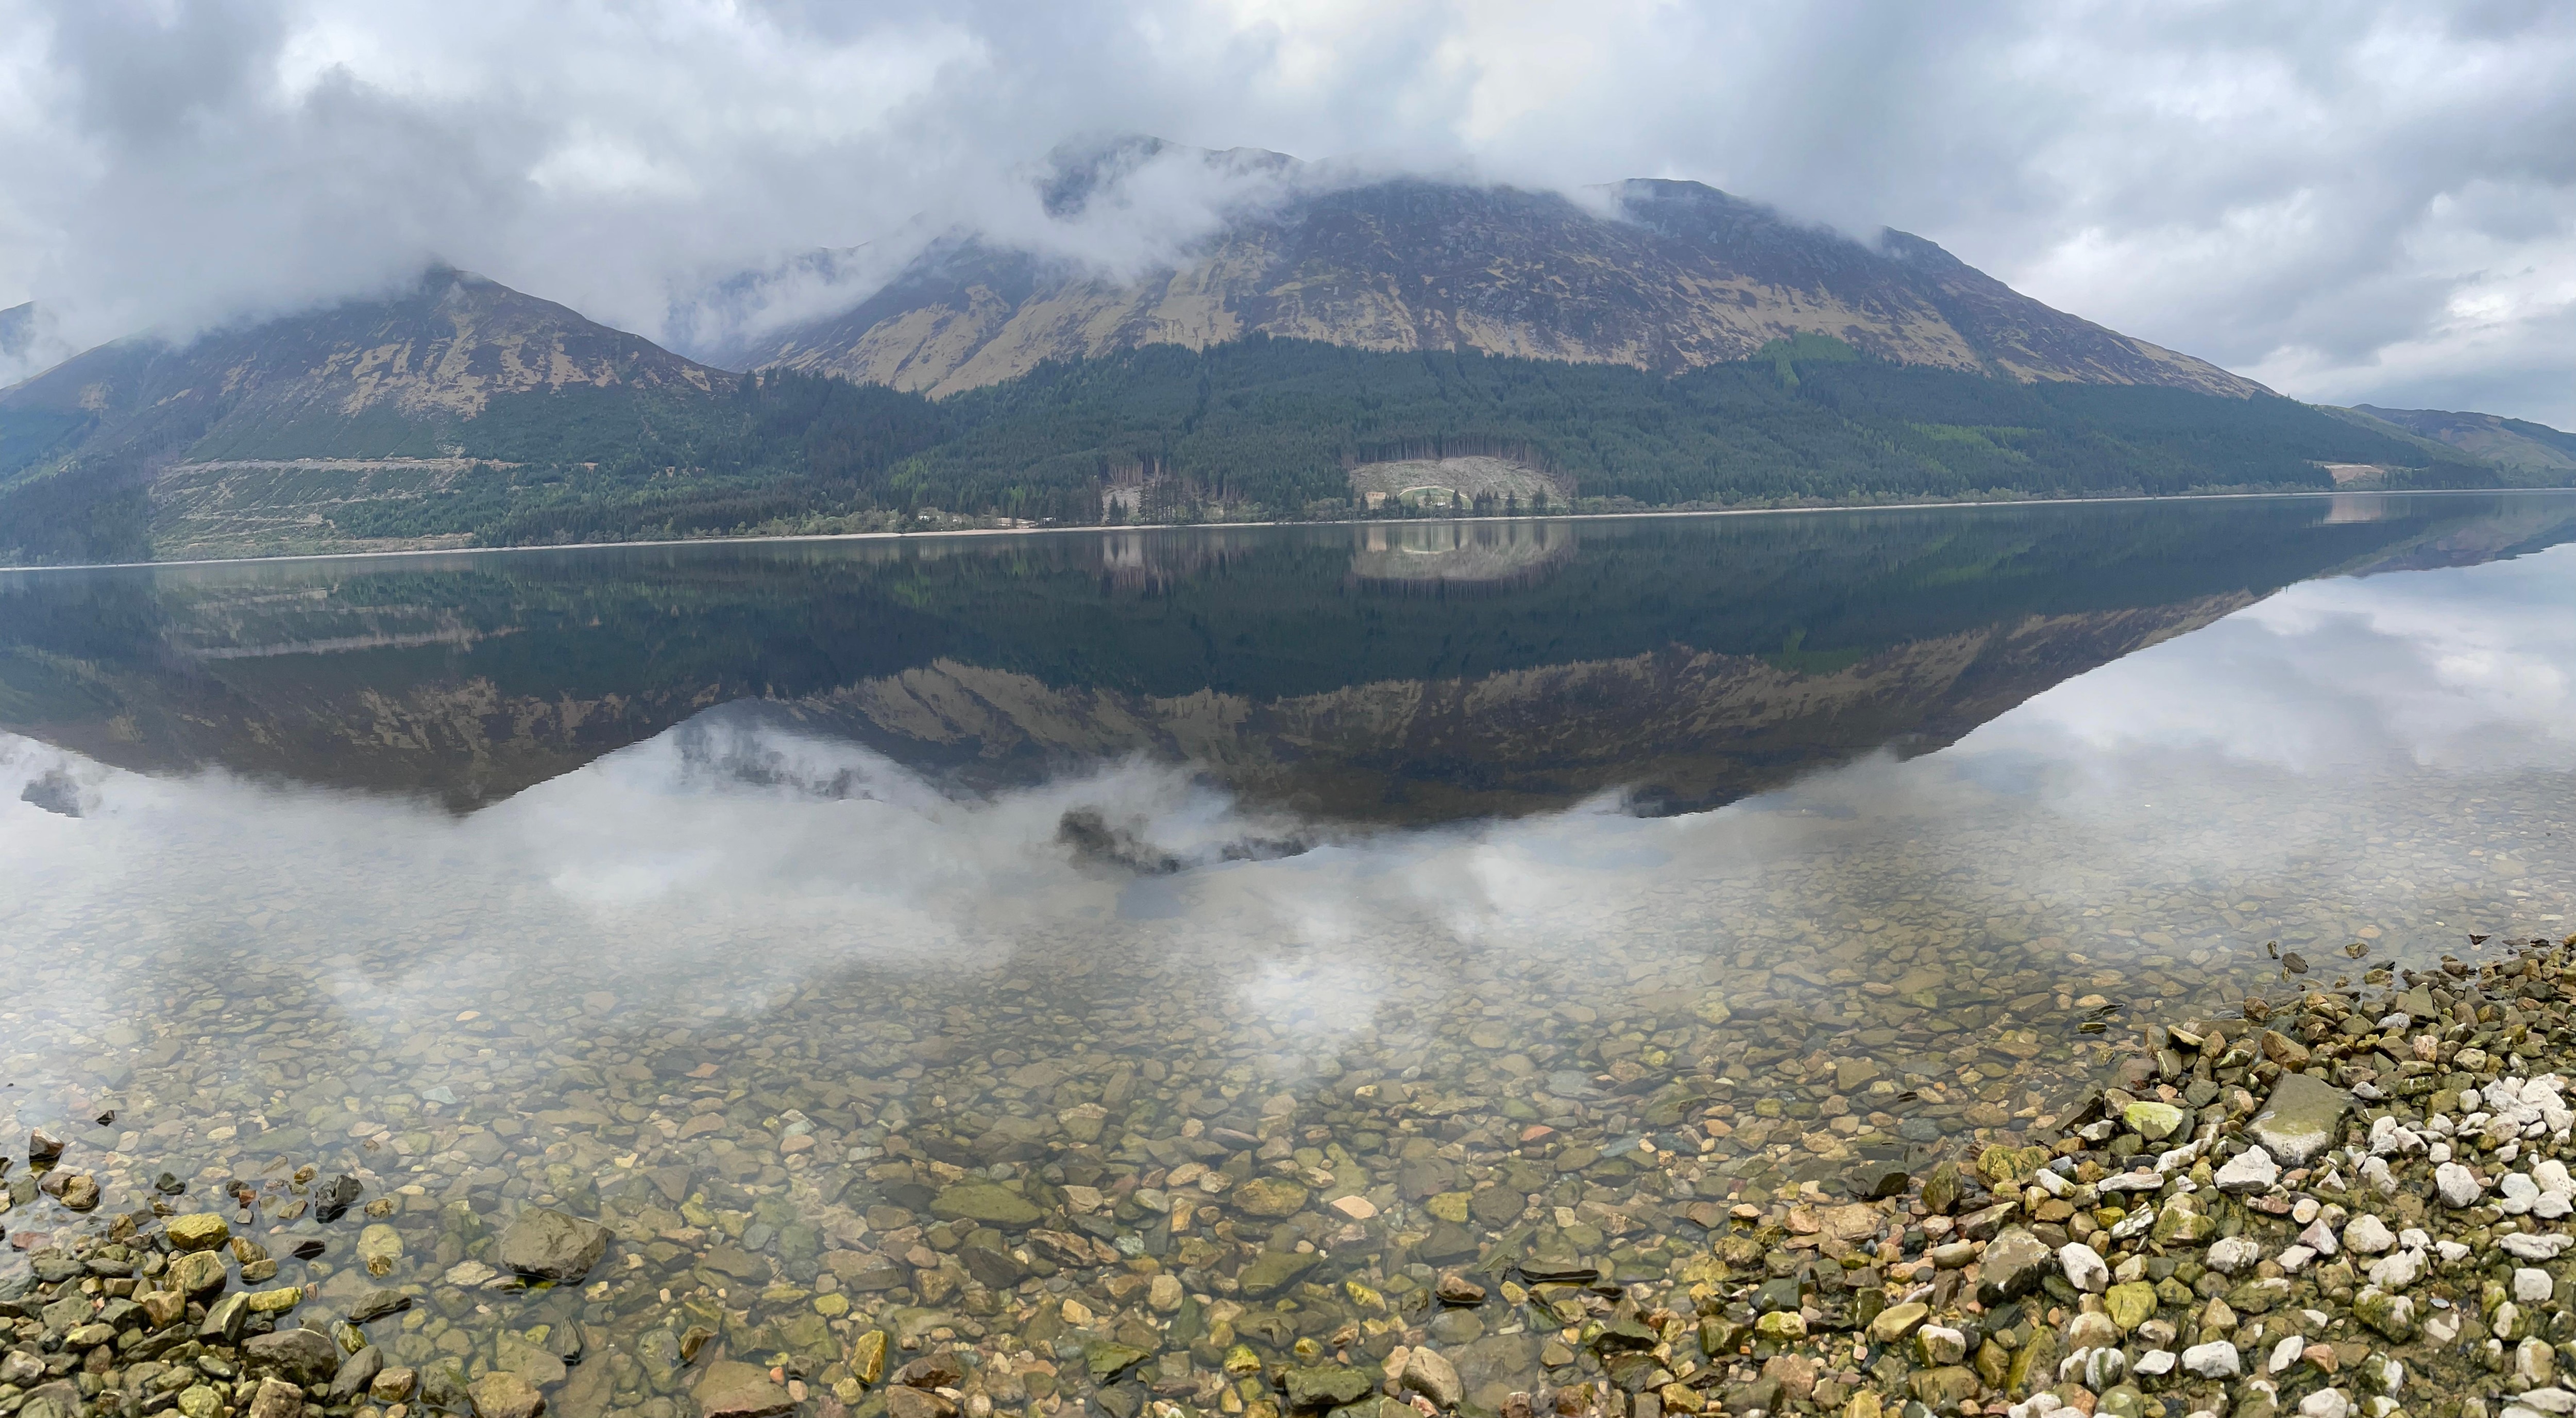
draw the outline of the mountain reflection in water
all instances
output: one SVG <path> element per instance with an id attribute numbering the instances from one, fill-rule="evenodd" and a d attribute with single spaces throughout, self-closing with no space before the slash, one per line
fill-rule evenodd
<path id="1" fill-rule="evenodd" d="M 1292 529 L 1139 530 L 1060 536 L 631 549 L 0 577 L 0 726 L 139 772 L 217 768 L 292 782 L 436 796 L 460 811 L 499 799 L 719 707 L 869 747 L 956 790 L 986 791 L 1129 756 L 1183 765 L 1253 800 L 1338 822 L 1425 823 L 1555 808 L 1614 789 L 1648 812 L 1707 808 L 1885 747 L 1907 754 L 1947 743 L 2042 690 L 2317 575 L 2478 562 L 2576 536 L 2576 508 L 2560 497 L 2350 498 L 1971 509 L 1633 522 L 1493 521 Z"/>
<path id="2" fill-rule="evenodd" d="M 10 1212 L 0 1291 L 31 1278 L 35 1248 L 151 1205 L 167 1173 L 193 1209 L 240 1179 L 267 1178 L 259 1235 L 307 1315 L 346 1315 L 381 1283 L 423 1299 L 370 1332 L 392 1363 L 478 1372 L 577 1325 L 587 1359 L 551 1373 L 548 1413 L 679 1418 L 710 1353 L 795 1369 L 818 1416 L 867 1397 L 849 1364 L 880 1330 L 971 1347 L 995 1411 L 1097 1408 L 1141 1413 L 1140 1386 L 1087 1391 L 1071 1317 L 1146 1327 L 1145 1259 L 1276 1365 L 1299 1339 L 1479 1255 L 1565 1257 L 1688 1306 L 1708 1212 L 2033 1142 L 2155 1022 L 2243 1018 L 2247 992 L 2313 989 L 2566 929 L 2576 910 L 2576 556 L 2568 497 L 2466 497 L 2015 509 L 1685 521 L 1161 532 L 827 546 L 682 548 L 11 578 L 0 596 L 0 728 L 0 817 L 4 1128 L 67 1134 L 102 1198 L 86 1219 L 28 1187 Z M 529 1205 L 598 1217 L 618 1238 L 586 1284 L 520 1289 L 493 1272 L 495 1231 Z M 1515 1311 L 1456 1351 L 1485 1412 L 1569 1378 Z M 1217 1394 L 1225 1349 L 1135 1327 L 1168 1382 Z M 1025 1196 L 1033 1230 L 960 1232 L 940 1205 L 961 1185 Z M 1294 1218 L 1189 1184 L 1186 1164 L 1297 1182 Z M 328 1224 L 286 1190 L 300 1170 L 357 1178 L 371 1210 Z M 1309 1267 L 1292 1299 L 1263 1279 L 1282 1255 Z M 1041 1231 L 1104 1244 L 1040 1254 Z"/>

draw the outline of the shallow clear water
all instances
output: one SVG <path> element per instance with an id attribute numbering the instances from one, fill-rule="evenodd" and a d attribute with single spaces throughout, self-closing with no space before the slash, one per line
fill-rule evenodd
<path id="1" fill-rule="evenodd" d="M 1655 1289 L 1686 1284 L 1705 1249 L 1693 1207 L 1838 1184 L 1857 1166 L 2012 1141 L 2147 1020 L 2235 1010 L 2243 994 L 2336 978 L 2569 927 L 2576 748 L 2576 497 L 2350 498 L 1587 523 L 1430 524 L 523 554 L 0 577 L 0 931 L 11 977 L 0 1033 L 12 1126 L 63 1125 L 119 1213 L 167 1169 L 210 1209 L 236 1177 L 266 1187 L 259 1227 L 329 1248 L 283 1269 L 332 1307 L 391 1282 L 428 1302 L 375 1328 L 401 1361 L 521 1364 L 537 1324 L 590 1340 L 554 1411 L 687 1411 L 678 1334 L 801 1374 L 810 1410 L 856 1401 L 850 1347 L 871 1330 L 970 1347 L 969 1395 L 1044 1410 L 1091 1394 L 1082 1341 L 1117 1340 L 1152 1356 L 1102 1398 L 1116 1412 L 1152 1396 L 1227 1408 L 1224 1349 L 1382 1351 L 1436 1270 L 1561 1260 Z M 586 1288 L 524 1291 L 489 1272 L 491 1234 L 530 1202 L 607 1220 L 620 1238 Z M 1501 1297 L 1444 1323 L 1480 1404 L 1549 1381 L 1546 1317 Z M 359 1176 L 402 1249 L 383 1282 L 353 1264 L 361 1215 L 323 1226 L 288 1179 L 303 1164 Z M 0 1222 L 19 1252 L 82 1220 L 30 1192 Z M 1036 1210 L 979 1225 L 986 1182 Z"/>

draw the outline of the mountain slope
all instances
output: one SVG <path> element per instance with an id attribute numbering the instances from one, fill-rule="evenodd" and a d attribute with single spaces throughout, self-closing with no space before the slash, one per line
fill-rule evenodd
<path id="1" fill-rule="evenodd" d="M 531 396 L 703 397 L 734 379 L 548 302 L 467 273 L 439 268 L 392 300 L 346 303 L 308 314 L 214 332 L 180 347 L 141 336 L 91 350 L 0 394 L 0 475 L 73 452 L 91 458 L 123 454 L 202 461 L 229 459 L 431 457 L 484 450 L 511 420 L 474 427 L 497 409 Z"/>
<path id="2" fill-rule="evenodd" d="M 728 351 L 724 363 L 817 372 L 942 396 L 1023 375 L 1042 361 L 1095 358 L 1160 343 L 1203 349 L 1257 332 L 1381 351 L 1453 350 L 1627 366 L 1668 374 L 1747 358 L 1775 340 L 1825 334 L 1881 360 L 2031 380 L 2152 385 L 2241 397 L 2264 391 L 2250 380 L 2049 308 L 1976 271 L 1924 239 L 1892 231 L 1874 248 L 1697 183 L 1633 180 L 1606 190 L 1597 209 L 1558 195 L 1405 178 L 1337 188 L 1313 187 L 1246 210 L 1179 264 L 1132 279 L 1073 268 L 965 234 L 936 244 L 895 281 L 852 309 Z"/>
<path id="3" fill-rule="evenodd" d="M 1548 506 L 1598 510 L 2022 495 L 2068 496 L 2334 486 L 2322 463 L 2374 464 L 2389 487 L 2496 486 L 2495 469 L 2271 395 L 2232 398 L 2157 387 L 2014 381 L 1865 359 L 1831 339 L 1669 377 L 1633 368 L 1443 352 L 1385 353 L 1257 335 L 1197 352 L 1168 344 L 1038 371 L 946 399 L 776 370 L 719 393 L 625 403 L 622 389 L 504 395 L 459 429 L 468 458 L 74 459 L 53 474 L 0 483 L 0 560 L 69 562 L 672 538 L 706 534 L 879 531 L 955 525 L 954 514 L 1058 524 L 1326 518 L 1455 510 L 1506 514 Z M 1508 478 L 1463 481 L 1452 467 L 1493 464 Z"/>
<path id="4" fill-rule="evenodd" d="M 2485 413 L 2390 409 L 2363 404 L 2355 406 L 2356 411 L 2496 465 L 2549 476 L 2555 482 L 2576 474 L 2576 435 L 2540 424 Z"/>

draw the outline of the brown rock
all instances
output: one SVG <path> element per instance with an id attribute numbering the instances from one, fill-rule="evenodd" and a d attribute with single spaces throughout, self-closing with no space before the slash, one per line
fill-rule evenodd
<path id="1" fill-rule="evenodd" d="M 468 1388 L 475 1418 L 538 1418 L 545 1412 L 545 1400 L 536 1387 L 520 1374 L 506 1370 L 495 1370 L 478 1379 Z"/>
<path id="2" fill-rule="evenodd" d="M 244 1360 L 253 1373 L 274 1374 L 300 1387 L 327 1384 L 335 1375 L 343 1356 L 338 1346 L 329 1337 L 303 1328 L 290 1328 L 252 1337 L 241 1345 Z"/>
<path id="3" fill-rule="evenodd" d="M 794 1402 L 784 1387 L 772 1381 L 766 1368 L 728 1359 L 711 1364 L 691 1391 L 703 1418 L 767 1418 L 793 1410 Z"/>
<path id="4" fill-rule="evenodd" d="M 1400 1375 L 1401 1386 L 1430 1400 L 1435 1406 L 1445 1409 L 1456 1408 L 1464 1398 L 1464 1388 L 1456 1369 L 1449 1360 L 1426 1346 L 1412 1351 Z"/>
<path id="5" fill-rule="evenodd" d="M 1818 1381 L 1814 1360 L 1795 1354 L 1779 1354 L 1766 1361 L 1761 1372 L 1764 1379 L 1776 1381 L 1784 1392 L 1804 1401 L 1811 1397 Z"/>
<path id="6" fill-rule="evenodd" d="M 304 1408 L 304 1395 L 297 1386 L 276 1378 L 263 1378 L 259 1382 L 248 1411 L 248 1418 L 301 1418 Z"/>
<path id="7" fill-rule="evenodd" d="M 604 1256 L 611 1234 L 595 1222 L 549 1208 L 530 1207 L 522 1210 L 500 1237 L 499 1259 L 503 1267 L 519 1274 L 568 1284 L 580 1281 Z"/>
<path id="8" fill-rule="evenodd" d="M 1830 1238 L 1846 1242 L 1858 1242 L 1875 1236 L 1882 1220 L 1880 1208 L 1863 1203 L 1856 1203 L 1825 1209 L 1820 1216 L 1823 1234 Z"/>
<path id="9" fill-rule="evenodd" d="M 2285 1068 L 2303 1067 L 2310 1060 L 2310 1049 L 2276 1030 L 2265 1030 L 2260 1041 L 2262 1051 L 2267 1058 Z"/>
<path id="10" fill-rule="evenodd" d="M 1441 1274 L 1436 1283 L 1434 1293 L 1441 1302 L 1453 1305 L 1469 1306 L 1481 1304 L 1485 1300 L 1487 1292 L 1483 1287 L 1455 1272 Z"/>
<path id="11" fill-rule="evenodd" d="M 957 1406 L 944 1396 L 931 1390 L 896 1386 L 885 1391 L 887 1418 L 956 1418 Z"/>
<path id="12" fill-rule="evenodd" d="M 953 1354 L 944 1352 L 915 1359 L 901 1366 L 893 1375 L 893 1383 L 899 1386 L 927 1389 L 960 1386 L 964 1376 L 963 1367 Z"/>

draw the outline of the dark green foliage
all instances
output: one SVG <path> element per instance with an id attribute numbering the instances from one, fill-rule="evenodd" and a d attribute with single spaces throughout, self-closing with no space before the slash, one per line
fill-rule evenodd
<path id="1" fill-rule="evenodd" d="M 1388 353 L 1258 336 L 1199 351 L 1156 345 L 1108 359 L 1043 365 L 1025 377 L 935 403 L 916 395 L 791 372 L 749 376 L 709 392 L 588 388 L 496 397 L 479 417 L 407 434 L 423 453 L 485 460 L 425 494 L 326 500 L 329 523 L 344 538 L 466 536 L 485 545 L 647 539 L 832 525 L 897 525 L 928 511 L 1063 524 L 1352 514 L 1348 467 L 1370 461 L 1478 452 L 1521 458 L 1573 483 L 1584 505 L 1648 507 L 2178 492 L 2215 487 L 2330 488 L 2320 462 L 2419 464 L 2424 450 L 2283 398 L 2233 399 L 2154 387 L 2013 383 L 1968 373 L 1880 363 L 1822 336 L 1775 342 L 1751 359 L 1669 378 L 1633 369 L 1444 352 Z M 69 546 L 130 545 L 130 512 L 84 511 L 79 487 L 112 501 L 123 485 L 75 464 L 45 494 L 0 505 L 0 541 L 28 559 L 63 559 Z M 187 446 L 204 431 L 173 427 L 119 456 L 317 456 L 308 431 L 231 429 L 224 450 Z M 2439 462 L 2392 476 L 2398 487 L 2494 486 L 2482 465 Z M 12 419 L 0 432 L 0 452 L 64 435 Z M 1113 507 L 1106 488 L 1133 489 Z"/>
<path id="2" fill-rule="evenodd" d="M 1051 367 L 950 401 L 965 430 L 906 470 L 901 485 L 919 502 L 968 511 L 1009 511 L 1016 500 L 1072 501 L 1118 475 L 1158 474 L 1179 487 L 1181 506 L 1251 506 L 1286 514 L 1347 495 L 1344 466 L 1428 444 L 1510 444 L 1577 481 L 1581 495 L 1653 505 L 1971 495 L 1999 489 L 2051 496 L 2250 485 L 2327 488 L 2332 482 L 2314 461 L 2404 461 L 2411 450 L 2287 399 L 2233 399 L 2139 386 L 2020 385 L 1971 374 L 1860 360 L 1837 341 L 1777 342 L 1754 360 L 1666 378 L 1631 369 L 1442 352 L 1393 354 L 1257 337 L 1199 352 L 1157 346 L 1112 359 Z M 2434 481 L 2473 475 L 2465 467 L 2434 470 Z"/>
<path id="3" fill-rule="evenodd" d="M 938 441 L 952 427 L 949 413 L 917 395 L 794 373 L 749 376 L 720 396 L 701 401 L 593 390 L 522 394 L 498 399 L 469 427 L 468 453 L 486 459 L 440 492 L 419 501 L 365 503 L 334 514 L 334 522 L 352 537 L 398 537 L 466 533 L 496 545 L 663 538 L 727 532 L 806 512 L 845 511 L 881 505 L 888 496 L 887 470 L 896 460 Z"/>
<path id="4" fill-rule="evenodd" d="M 150 560 L 148 474 L 138 459 L 115 458 L 0 487 L 0 563 L 83 564 Z"/>
<path id="5" fill-rule="evenodd" d="M 86 432 L 92 421 L 83 415 L 41 411 L 0 413 L 0 480 L 34 465 Z"/>

